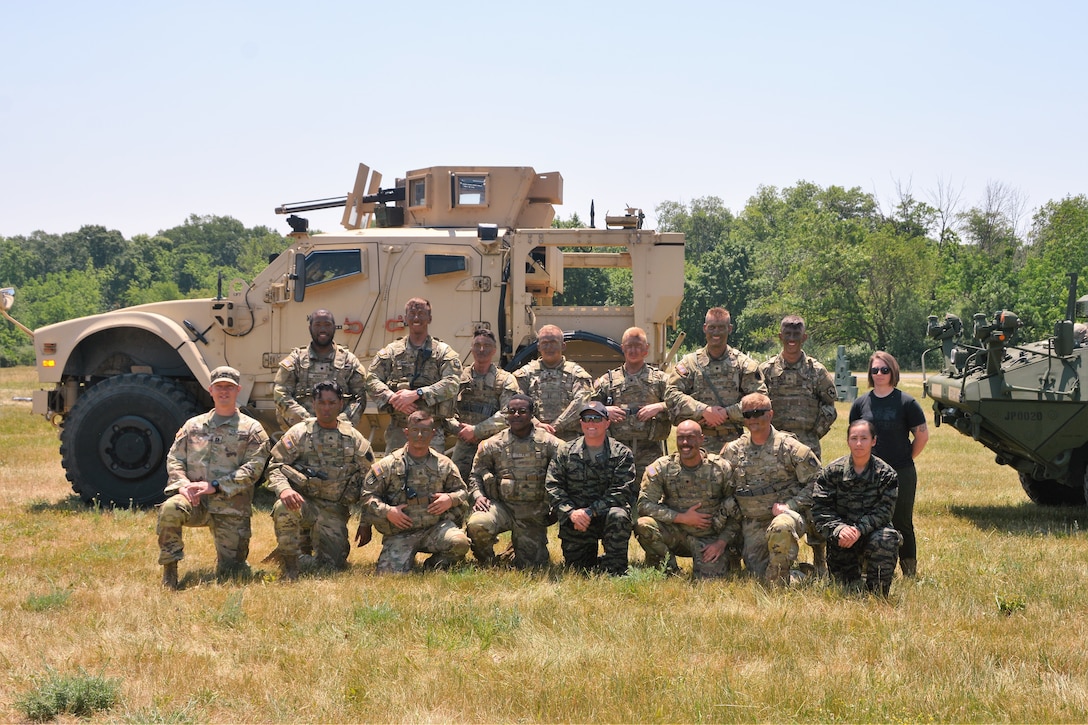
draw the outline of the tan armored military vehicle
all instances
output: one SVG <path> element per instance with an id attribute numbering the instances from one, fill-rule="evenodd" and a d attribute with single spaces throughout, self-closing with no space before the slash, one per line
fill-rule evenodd
<path id="1" fill-rule="evenodd" d="M 381 189 L 379 175 L 360 165 L 353 192 L 344 198 L 281 206 L 276 212 L 292 214 L 343 204 L 343 232 L 309 235 L 306 220 L 291 215 L 292 243 L 251 284 L 239 279 L 229 282 L 216 298 L 153 303 L 46 326 L 33 332 L 40 382 L 51 387 L 34 393 L 33 410 L 59 426 L 62 462 L 73 488 L 84 500 L 117 505 L 146 505 L 160 501 L 165 480 L 165 457 L 177 429 L 187 417 L 212 407 L 207 391 L 210 370 L 226 363 L 242 371 L 241 405 L 270 431 L 277 430 L 272 384 L 279 361 L 294 347 L 308 342 L 307 314 L 320 307 L 333 311 L 340 327 L 336 339 L 366 363 L 382 346 L 402 335 L 404 302 L 415 295 L 430 299 L 434 312 L 430 333 L 453 346 L 468 361 L 473 330 L 490 327 L 501 342 L 503 365 L 511 370 L 535 357 L 535 330 L 550 322 L 565 330 L 568 356 L 596 375 L 622 360 L 618 342 L 624 329 L 635 324 L 647 330 L 653 363 L 667 357 L 666 332 L 674 323 L 683 292 L 684 236 L 642 229 L 639 210 L 606 219 L 606 229 L 550 229 L 555 205 L 563 202 L 560 173 L 538 173 L 528 167 L 430 167 L 409 172 L 391 188 Z M 565 268 L 630 267 L 633 279 L 632 307 L 568 307 L 552 305 L 553 295 L 563 291 Z M 379 435 L 385 425 L 371 402 L 360 426 L 365 435 Z M 563 246 L 593 251 L 565 252 Z"/>

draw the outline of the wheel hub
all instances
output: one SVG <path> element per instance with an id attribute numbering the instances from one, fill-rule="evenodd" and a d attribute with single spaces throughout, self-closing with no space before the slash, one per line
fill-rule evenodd
<path id="1" fill-rule="evenodd" d="M 105 431 L 99 442 L 99 452 L 101 459 L 115 475 L 124 478 L 133 479 L 145 476 L 157 467 L 161 459 L 164 448 L 162 439 L 154 425 L 141 416 L 131 415 L 119 418 Z"/>

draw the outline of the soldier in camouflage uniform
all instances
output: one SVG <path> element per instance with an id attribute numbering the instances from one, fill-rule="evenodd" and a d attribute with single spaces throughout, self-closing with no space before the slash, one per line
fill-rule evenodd
<path id="1" fill-rule="evenodd" d="M 448 345 L 430 336 L 428 331 L 432 316 L 430 302 L 421 298 L 412 298 L 405 305 L 404 321 L 408 334 L 382 348 L 371 361 L 368 371 L 366 385 L 368 392 L 383 412 L 391 414 L 392 418 L 385 432 L 387 453 L 405 446 L 404 431 L 407 427 L 408 416 L 417 410 L 426 411 L 442 422 L 453 414 L 455 399 L 460 386 L 462 367 L 458 354 Z M 444 441 L 440 440 L 435 444 L 441 447 Z"/>
<path id="2" fill-rule="evenodd" d="M 886 597 L 889 592 L 903 536 L 891 525 L 898 487 L 897 476 L 893 468 L 871 453 L 876 440 L 876 427 L 869 421 L 860 418 L 851 424 L 848 431 L 849 455 L 837 459 L 821 470 L 815 482 L 813 494 L 812 516 L 830 544 L 828 550 L 828 567 L 834 579 L 848 586 L 860 584 L 862 561 L 866 566 L 866 586 L 869 591 Z"/>
<path id="3" fill-rule="evenodd" d="M 547 527 L 552 523 L 550 502 L 545 487 L 545 479 L 549 464 L 562 441 L 533 424 L 534 407 L 531 398 L 517 393 L 506 405 L 511 427 L 482 442 L 474 461 L 469 482 L 469 494 L 473 502 L 473 508 L 466 525 L 475 558 L 483 565 L 494 562 L 494 545 L 499 533 L 511 530 L 514 565 L 519 568 L 545 566 L 549 561 L 547 542 Z"/>
<path id="4" fill-rule="evenodd" d="M 610 371 L 596 380 L 590 398 L 602 402 L 608 411 L 611 436 L 631 449 L 634 455 L 636 490 L 647 467 L 664 454 L 663 443 L 668 438 L 672 428 L 668 413 L 670 400 L 675 402 L 681 394 L 669 385 L 667 375 L 658 368 L 645 363 L 649 348 L 646 334 L 641 328 L 631 327 L 624 332 L 621 344 L 625 360 L 624 365 Z"/>
<path id="5" fill-rule="evenodd" d="M 424 563 L 424 569 L 447 568 L 463 560 L 470 547 L 469 539 L 459 525 L 467 500 L 467 489 L 451 459 L 429 448 L 435 432 L 433 416 L 425 411 L 415 411 L 408 416 L 408 428 L 403 432 L 408 444 L 379 460 L 366 475 L 361 495 L 363 517 L 383 534 L 383 546 L 377 562 L 377 573 L 406 573 L 410 571 L 416 554 L 422 552 L 433 554 Z"/>
<path id="6" fill-rule="evenodd" d="M 804 352 L 801 345 L 808 339 L 804 319 L 796 315 L 788 315 L 781 320 L 779 337 L 783 351 L 760 366 L 775 413 L 775 428 L 792 433 L 818 456 L 822 457 L 820 440 L 830 429 L 837 417 L 835 405 L 837 393 L 833 377 L 821 363 Z M 813 563 L 820 576 L 827 575 L 826 556 L 826 543 L 810 520 L 806 539 L 813 550 Z"/>
<path id="7" fill-rule="evenodd" d="M 358 502 L 363 477 L 375 460 L 369 443 L 348 421 L 337 418 L 343 409 L 343 391 L 335 381 L 325 381 L 315 385 L 312 395 L 316 416 L 292 426 L 273 448 L 268 473 L 268 488 L 279 498 L 271 511 L 285 578 L 292 581 L 298 577 L 299 557 L 303 550 L 302 529 L 313 532 L 317 563 L 340 569 L 345 568 L 350 550 L 347 525 L 352 506 Z"/>
<path id="8" fill-rule="evenodd" d="M 159 562 L 163 567 L 163 585 L 173 590 L 178 587 L 177 562 L 184 557 L 182 527 L 209 527 L 214 538 L 217 555 L 217 574 L 221 576 L 245 567 L 251 535 L 251 505 L 255 483 L 260 479 L 266 465 L 269 449 L 268 437 L 261 425 L 238 410 L 237 399 L 240 392 L 240 372 L 234 368 L 223 366 L 212 370 L 209 390 L 215 406 L 214 410 L 190 419 L 179 429 L 167 458 L 168 485 L 165 492 L 170 496 L 158 511 L 157 530 L 160 551 Z"/>
<path id="9" fill-rule="evenodd" d="M 630 449 L 606 435 L 609 425 L 606 408 L 600 403 L 593 401 L 583 405 L 580 415 L 583 436 L 560 445 L 548 469 L 545 486 L 553 509 L 559 520 L 559 535 L 565 563 L 569 566 L 584 571 L 602 570 L 611 575 L 625 575 L 628 565 L 628 550 L 632 530 L 631 513 L 631 488 L 634 484 L 634 460 Z M 605 555 L 598 560 L 598 541 L 603 545 Z"/>
<path id="10" fill-rule="evenodd" d="M 789 584 L 790 570 L 798 555 L 798 542 L 807 530 L 805 520 L 811 504 L 813 482 L 820 469 L 820 461 L 812 451 L 791 434 L 776 430 L 771 424 L 773 413 L 770 400 L 765 394 L 747 394 L 741 401 L 741 409 L 748 431 L 743 437 L 726 445 L 721 454 L 733 467 L 736 483 L 735 497 L 743 515 L 743 557 L 749 572 L 769 583 Z"/>
<path id="11" fill-rule="evenodd" d="M 702 448 L 705 439 L 697 422 L 683 421 L 676 430 L 677 453 L 659 458 L 647 468 L 638 498 L 639 517 L 634 527 L 634 533 L 645 553 L 647 566 L 660 567 L 663 563 L 669 571 L 678 571 L 675 556 L 693 557 L 693 578 L 719 578 L 729 573 L 730 558 L 725 551 L 740 535 L 740 513 L 733 495 L 734 485 L 731 466 L 721 457 Z"/>
<path id="12" fill-rule="evenodd" d="M 449 421 L 449 426 L 458 439 L 451 456 L 464 481 L 468 482 L 475 454 L 480 442 L 506 428 L 507 421 L 503 411 L 511 398 L 520 391 L 512 374 L 495 366 L 492 361 L 497 349 L 495 336 L 490 330 L 482 329 L 476 332 L 472 347 L 473 365 L 462 371 L 461 380 L 456 406 L 457 418 Z"/>
<path id="13" fill-rule="evenodd" d="M 742 419 L 739 401 L 744 395 L 757 392 L 766 394 L 767 389 L 757 363 L 750 357 L 728 345 L 728 337 L 733 329 L 729 312 L 716 306 L 706 313 L 703 329 L 706 337 L 707 346 L 683 356 L 668 381 L 681 393 L 676 403 L 670 403 L 674 420 L 692 419 L 700 422 L 706 437 L 706 448 L 713 451 L 719 450 L 725 443 L 737 439 L 742 433 Z"/>
<path id="14" fill-rule="evenodd" d="M 349 349 L 333 342 L 336 327 L 333 314 L 324 308 L 310 314 L 309 323 L 311 342 L 308 346 L 296 348 L 280 362 L 274 381 L 274 397 L 278 421 L 283 431 L 315 414 L 312 396 L 314 384 L 326 380 L 335 380 L 346 394 L 347 418 L 354 424 L 358 423 L 366 405 L 366 372 L 358 358 Z"/>
<path id="15" fill-rule="evenodd" d="M 554 325 L 545 325 L 537 332 L 537 342 L 541 357 L 525 365 L 514 373 L 521 392 L 529 396 L 534 402 L 540 427 L 566 441 L 572 440 L 580 435 L 578 424 L 578 411 L 589 398 L 593 381 L 589 374 L 578 364 L 566 360 L 563 354 L 565 347 L 562 330 Z"/>

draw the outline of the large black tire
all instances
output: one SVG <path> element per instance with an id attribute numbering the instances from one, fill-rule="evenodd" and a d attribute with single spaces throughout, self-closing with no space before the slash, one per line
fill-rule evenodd
<path id="1" fill-rule="evenodd" d="M 1085 490 L 1088 486 L 1088 482 L 1081 488 L 1066 486 L 1052 479 L 1036 480 L 1028 474 L 1020 473 L 1020 482 L 1025 492 L 1034 504 L 1048 506 L 1085 506 Z"/>
<path id="2" fill-rule="evenodd" d="M 201 412 L 192 396 L 180 385 L 168 379 L 148 374 L 126 374 L 107 379 L 91 387 L 76 402 L 62 429 L 60 451 L 64 468 L 74 491 L 86 502 L 110 506 L 149 506 L 163 501 L 166 478 L 166 457 L 177 431 L 187 419 Z"/>

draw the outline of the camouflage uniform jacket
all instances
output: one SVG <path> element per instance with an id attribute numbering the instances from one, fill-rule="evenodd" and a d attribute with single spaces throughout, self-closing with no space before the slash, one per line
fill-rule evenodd
<path id="1" fill-rule="evenodd" d="M 368 440 L 347 421 L 339 420 L 336 428 L 328 429 L 319 426 L 316 419 L 312 418 L 292 426 L 272 449 L 267 486 L 277 497 L 290 488 L 305 497 L 337 502 L 350 506 L 358 501 L 363 478 L 375 460 Z M 320 475 L 311 476 L 299 468 L 307 468 Z"/>
<path id="2" fill-rule="evenodd" d="M 457 521 L 464 512 L 460 509 L 467 504 L 467 490 L 456 467 L 450 459 L 429 449 L 425 459 L 418 460 L 409 455 L 406 446 L 392 452 L 374 464 L 365 477 L 361 494 L 361 503 L 364 521 L 368 521 L 384 535 L 404 533 L 426 529 L 444 520 Z M 435 515 L 426 512 L 432 495 L 445 492 L 451 495 L 455 503 L 445 514 Z M 403 512 L 411 518 L 412 524 L 409 529 L 401 530 L 390 524 L 386 516 L 389 509 L 406 504 Z"/>
<path id="3" fill-rule="evenodd" d="M 805 514 L 811 505 L 813 485 L 821 466 L 819 459 L 810 449 L 791 434 L 772 428 L 768 440 L 762 445 L 753 445 L 749 432 L 726 446 L 722 455 L 732 465 L 736 482 L 735 497 L 746 519 L 769 522 L 772 517 L 771 510 L 773 503 L 783 503 L 797 513 Z"/>
<path id="4" fill-rule="evenodd" d="M 735 438 L 742 432 L 742 417 L 739 401 L 745 395 L 757 392 L 766 394 L 767 389 L 757 363 L 747 355 L 728 345 L 722 358 L 712 359 L 705 347 L 683 356 L 668 381 L 679 393 L 672 404 L 673 421 L 698 420 L 707 408 L 717 405 L 726 408 L 730 422 L 718 428 L 703 428 L 707 434 L 730 439 Z"/>
<path id="5" fill-rule="evenodd" d="M 624 421 L 611 423 L 608 433 L 621 441 L 657 441 L 666 440 L 671 432 L 668 402 L 675 403 L 678 392 L 668 384 L 668 376 L 658 368 L 645 363 L 638 372 L 632 375 L 627 374 L 623 366 L 610 371 L 595 381 L 590 398 L 609 406 L 619 406 L 627 409 L 627 416 Z M 640 421 L 637 416 L 638 407 L 662 402 L 666 404 L 666 410 L 648 421 Z"/>
<path id="6" fill-rule="evenodd" d="M 551 368 L 544 365 L 540 359 L 531 361 L 514 373 L 521 392 L 529 396 L 535 403 L 537 419 L 554 426 L 557 435 L 579 433 L 580 429 L 578 423 L 580 406 L 589 399 L 593 380 L 581 366 L 564 358 L 559 366 Z"/>
<path id="7" fill-rule="evenodd" d="M 418 404 L 420 408 L 431 412 L 436 418 L 443 419 L 452 415 L 454 404 L 460 385 L 462 366 L 459 356 L 450 346 L 434 337 L 428 336 L 422 347 L 417 348 L 411 345 L 406 335 L 382 348 L 371 361 L 367 374 L 366 385 L 368 392 L 384 412 L 391 413 L 398 419 L 406 417 L 396 413 L 388 403 L 393 394 L 400 390 L 422 390 L 424 394 Z"/>
<path id="8" fill-rule="evenodd" d="M 729 463 L 718 455 L 703 450 L 703 464 L 693 469 L 683 466 L 678 452 L 658 459 L 646 469 L 638 499 L 638 513 L 664 523 L 674 523 L 675 517 L 697 504 L 701 504 L 699 512 L 712 514 L 711 529 L 698 529 L 689 525 L 677 524 L 677 528 L 687 535 L 705 537 L 717 534 L 719 539 L 728 543 L 740 535 L 741 525 L 740 513 L 733 495 L 735 487 L 732 468 Z"/>
<path id="9" fill-rule="evenodd" d="M 493 363 L 487 373 L 481 375 L 471 366 L 464 368 L 461 374 L 460 385 L 456 406 L 457 422 L 471 425 L 477 440 L 481 441 L 494 435 L 507 427 L 507 420 L 502 412 L 510 398 L 521 391 L 512 373 L 499 369 Z M 452 430 L 456 430 L 457 426 L 451 425 Z"/>
<path id="10" fill-rule="evenodd" d="M 562 524 L 567 522 L 572 512 L 578 509 L 587 509 L 592 517 L 603 515 L 613 506 L 629 509 L 632 496 L 631 491 L 634 484 L 634 458 L 630 448 L 610 437 L 606 437 L 602 457 L 598 459 L 592 458 L 582 435 L 572 441 L 561 444 L 548 468 L 545 486 L 553 509 Z"/>
<path id="11" fill-rule="evenodd" d="M 211 514 L 235 514 L 250 516 L 254 487 L 265 469 L 269 452 L 269 439 L 260 423 L 239 411 L 229 417 L 219 416 L 213 411 L 190 418 L 179 430 L 167 457 L 168 482 L 165 493 L 172 495 L 184 484 L 195 481 L 219 481 L 219 493 L 205 497 Z"/>
<path id="12" fill-rule="evenodd" d="M 328 380 L 335 380 L 346 394 L 345 409 L 352 422 L 358 422 L 366 405 L 366 372 L 358 358 L 346 347 L 337 344 L 328 355 L 315 352 L 312 345 L 296 348 L 279 363 L 274 382 L 274 400 L 281 425 L 288 427 L 314 416 L 312 396 L 313 385 Z"/>
<path id="13" fill-rule="evenodd" d="M 819 445 L 819 441 L 830 429 L 837 417 L 835 405 L 837 393 L 833 377 L 822 364 L 802 351 L 801 358 L 791 365 L 778 354 L 760 366 L 775 413 L 775 425 L 781 430 L 792 432 L 801 440 L 814 449 Z"/>
<path id="14" fill-rule="evenodd" d="M 876 456 L 872 456 L 865 469 L 859 474 L 855 472 L 850 454 L 837 459 L 821 470 L 814 486 L 811 514 L 816 525 L 825 536 L 834 540 L 841 528 L 848 525 L 856 527 L 863 538 L 879 529 L 891 526 L 892 513 L 896 502 L 898 487 L 897 475 L 894 469 Z"/>
<path id="15" fill-rule="evenodd" d="M 541 429 L 533 428 L 529 436 L 520 438 L 507 429 L 481 443 L 474 460 L 468 488 L 472 504 L 482 496 L 509 504 L 516 515 L 547 514 L 550 508 L 545 482 L 548 467 L 562 441 Z"/>

